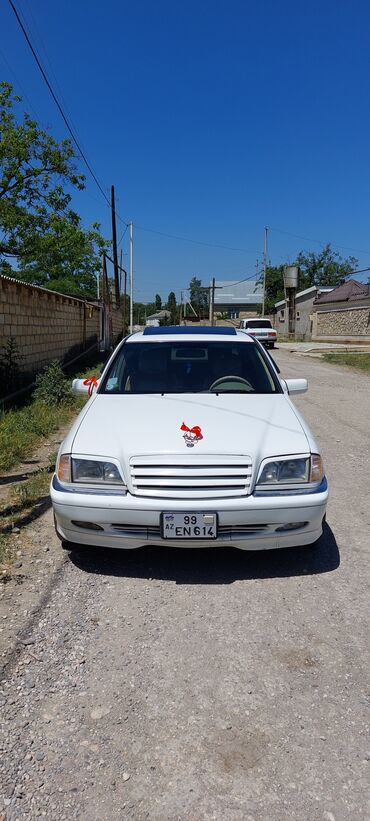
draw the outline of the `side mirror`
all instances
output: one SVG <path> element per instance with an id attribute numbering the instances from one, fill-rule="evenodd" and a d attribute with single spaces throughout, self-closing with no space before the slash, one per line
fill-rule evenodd
<path id="1" fill-rule="evenodd" d="M 72 392 L 75 394 L 79 394 L 92 395 L 93 391 L 97 388 L 99 384 L 99 380 L 96 379 L 96 376 L 88 379 L 74 379 L 72 382 Z"/>
<path id="2" fill-rule="evenodd" d="M 289 395 L 300 394 L 307 392 L 308 388 L 308 384 L 307 379 L 303 378 L 299 378 L 297 379 L 286 379 L 285 381 L 288 391 Z"/>

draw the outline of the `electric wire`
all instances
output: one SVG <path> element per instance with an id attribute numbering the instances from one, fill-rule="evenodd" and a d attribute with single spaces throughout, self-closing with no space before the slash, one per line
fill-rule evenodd
<path id="1" fill-rule="evenodd" d="M 13 0 L 8 0 L 29 47 L 40 71 L 67 128 L 69 133 L 81 156 L 85 164 L 110 209 L 111 204 L 91 165 L 84 152 L 70 124 L 58 99 L 43 67 L 26 29 L 14 3 Z M 116 212 L 115 213 L 119 220 L 126 225 L 126 221 Z"/>
<path id="2" fill-rule="evenodd" d="M 323 246 L 328 245 L 326 244 L 332 245 L 333 248 L 337 248 L 343 250 L 353 251 L 355 253 L 359 253 L 370 254 L 370 250 L 358 249 L 347 246 L 324 242 L 324 241 L 300 235 L 287 231 L 280 229 L 274 227 L 268 226 L 268 230 L 281 234 L 294 237 L 305 241 L 312 242 L 316 243 Z"/>
<path id="3" fill-rule="evenodd" d="M 249 254 L 255 252 L 243 248 L 207 242 L 168 233 L 146 227 L 141 226 L 134 223 L 133 224 L 135 228 L 143 231 L 155 234 L 168 238 L 191 243 L 208 247 L 218 248 L 227 250 L 236 251 Z"/>
<path id="4" fill-rule="evenodd" d="M 251 275 L 249 275 L 246 277 L 236 282 L 232 283 L 227 283 L 227 285 L 221 286 L 217 286 L 218 290 L 233 287 L 242 283 L 252 280 L 256 280 L 259 275 L 263 273 L 263 270 L 260 270 Z"/>
<path id="5" fill-rule="evenodd" d="M 50 82 L 23 22 L 13 1 L 9 0 L 10 5 L 43 78 L 68 130 L 68 131 L 84 162 L 88 170 L 101 193 L 109 208 L 111 208 L 111 203 L 88 159 L 76 135 Z M 139 230 L 151 233 L 168 238 L 197 245 L 245 253 L 254 253 L 244 248 L 215 243 L 207 242 L 173 234 L 142 226 L 135 223 L 135 227 Z M 307 241 L 325 245 L 323 241 L 269 226 L 269 230 L 278 233 L 283 234 Z M 352 251 L 356 253 L 370 253 L 370 252 L 363 249 L 357 249 L 352 247 L 339 245 L 333 245 L 334 248 Z M 125 228 L 119 244 L 121 243 L 129 224 L 115 209 L 116 217 L 124 224 Z M 235 283 L 225 286 L 220 287 L 232 287 L 250 279 L 256 278 L 255 274 Z M 355 273 L 361 273 L 370 269 L 365 268 L 355 272 L 351 272 L 350 277 Z M 46 51 L 44 47 L 45 55 Z"/>

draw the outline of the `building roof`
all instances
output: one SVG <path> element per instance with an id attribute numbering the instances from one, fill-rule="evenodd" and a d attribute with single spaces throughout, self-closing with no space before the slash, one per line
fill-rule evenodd
<path id="1" fill-rule="evenodd" d="M 328 293 L 323 293 L 318 295 L 314 302 L 315 305 L 327 304 L 341 302 L 350 302 L 362 300 L 370 298 L 370 285 L 353 280 L 347 280 Z"/>
<path id="2" fill-rule="evenodd" d="M 233 305 L 251 305 L 262 304 L 262 285 L 257 283 L 256 279 L 235 283 L 235 281 L 216 281 L 215 297 L 214 301 L 215 305 L 220 305 L 224 304 Z"/>
<path id="3" fill-rule="evenodd" d="M 296 293 L 296 299 L 305 296 L 309 294 L 313 294 L 314 291 L 319 294 L 324 293 L 328 293 L 334 289 L 334 286 L 321 286 L 315 285 Z M 275 308 L 279 307 L 286 304 L 289 300 L 284 299 L 275 303 Z"/>
<path id="4" fill-rule="evenodd" d="M 85 299 L 71 294 L 63 293 L 30 283 L 14 277 L 10 277 L 7 275 L 0 273 L 0 280 L 7 282 L 11 282 L 17 285 L 23 286 L 31 290 L 42 292 L 48 295 L 52 294 L 57 297 L 82 303 L 88 303 L 97 306 L 97 301 L 90 297 Z"/>
<path id="5" fill-rule="evenodd" d="M 152 320 L 171 317 L 171 315 L 170 311 L 165 310 L 161 310 L 161 311 L 155 313 L 151 315 L 147 316 L 147 320 Z"/>

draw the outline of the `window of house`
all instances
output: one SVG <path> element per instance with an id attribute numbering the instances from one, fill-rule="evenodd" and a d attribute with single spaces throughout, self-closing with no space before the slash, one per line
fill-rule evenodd
<path id="1" fill-rule="evenodd" d="M 281 310 L 280 313 L 279 320 L 280 322 L 284 322 L 285 318 L 285 310 Z"/>
<path id="2" fill-rule="evenodd" d="M 300 313 L 297 309 L 296 315 L 296 319 L 299 320 L 300 318 Z"/>

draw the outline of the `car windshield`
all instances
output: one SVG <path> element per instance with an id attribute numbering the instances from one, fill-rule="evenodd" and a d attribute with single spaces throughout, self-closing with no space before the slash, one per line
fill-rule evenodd
<path id="1" fill-rule="evenodd" d="M 269 394 L 282 392 L 280 383 L 268 359 L 256 344 L 236 341 L 231 343 L 206 341 L 198 342 L 132 342 L 128 341 L 121 346 L 102 381 L 99 393 L 109 394 L 196 393 L 200 392 Z"/>
<path id="2" fill-rule="evenodd" d="M 272 328 L 271 321 L 269 320 L 261 320 L 255 319 L 257 320 L 247 320 L 246 324 L 246 328 Z"/>

